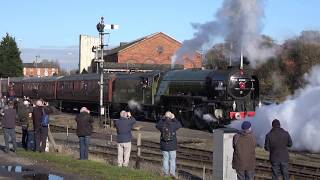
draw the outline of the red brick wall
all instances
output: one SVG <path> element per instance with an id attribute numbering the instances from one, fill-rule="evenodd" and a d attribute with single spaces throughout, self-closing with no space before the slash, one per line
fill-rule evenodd
<path id="1" fill-rule="evenodd" d="M 181 46 L 181 44 L 169 37 L 162 33 L 160 33 L 150 38 L 142 41 L 128 48 L 123 50 L 118 53 L 118 63 L 135 63 L 156 64 L 171 64 L 171 58 L 175 53 Z M 184 61 L 185 68 L 201 68 L 201 58 L 199 53 L 195 53 L 192 61 L 188 60 Z"/>
<path id="2" fill-rule="evenodd" d="M 54 69 L 54 72 L 57 74 L 59 74 L 59 72 L 58 68 L 34 68 L 30 67 L 32 68 L 27 67 L 29 68 L 23 68 L 25 69 L 24 72 L 24 76 L 27 77 L 35 77 L 39 74 L 37 74 L 37 69 L 40 69 L 40 76 L 42 77 L 46 76 L 45 72 L 46 70 L 47 69 L 47 73 L 48 71 L 47 76 L 52 76 L 53 72 L 53 70 L 51 69 Z"/>

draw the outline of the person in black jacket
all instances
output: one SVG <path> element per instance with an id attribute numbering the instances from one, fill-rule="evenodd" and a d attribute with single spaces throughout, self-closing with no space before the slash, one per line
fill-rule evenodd
<path id="1" fill-rule="evenodd" d="M 292 141 L 290 136 L 289 133 L 280 127 L 280 121 L 276 119 L 275 118 L 272 122 L 272 128 L 270 132 L 266 135 L 265 142 L 265 150 L 270 152 L 270 160 L 272 167 L 272 179 L 274 180 L 278 180 L 278 178 L 282 175 L 284 180 L 289 180 L 289 170 L 288 172 L 289 164 L 288 166 L 289 158 L 288 147 L 292 147 Z"/>
<path id="2" fill-rule="evenodd" d="M 129 161 L 131 150 L 131 143 L 132 135 L 131 130 L 136 121 L 134 117 L 132 117 L 130 112 L 122 111 L 120 113 L 120 119 L 115 121 L 115 124 L 117 131 L 118 160 L 118 166 L 122 166 L 127 167 L 129 163 Z"/>
<path id="3" fill-rule="evenodd" d="M 5 152 L 8 153 L 9 151 L 9 138 L 11 139 L 13 146 L 13 151 L 14 153 L 17 149 L 15 130 L 17 114 L 15 109 L 14 108 L 14 103 L 11 101 L 9 101 L 8 106 L 5 106 L 4 111 L 4 115 L 2 124 L 4 132 L 4 137 L 6 148 L 5 147 Z"/>
<path id="4" fill-rule="evenodd" d="M 90 112 L 86 107 L 82 107 L 80 110 L 80 114 L 77 115 L 75 121 L 76 119 L 77 124 L 77 128 L 76 133 L 79 138 L 80 154 L 80 160 L 88 160 L 88 155 L 90 138 L 92 131 L 92 127 L 93 119 L 90 115 Z"/>
<path id="5" fill-rule="evenodd" d="M 28 119 L 30 110 L 28 106 L 29 106 L 29 102 L 25 100 L 25 101 L 18 103 L 18 107 L 17 112 L 18 110 L 18 116 L 21 123 L 22 133 L 22 140 L 21 138 L 22 147 L 25 149 L 27 149 L 27 145 L 28 131 Z"/>
<path id="6" fill-rule="evenodd" d="M 181 123 L 175 118 L 174 114 L 169 111 L 168 110 L 165 114 L 164 118 L 163 118 L 156 124 L 156 128 L 161 132 L 160 139 L 160 148 L 162 152 L 163 156 L 163 171 L 165 176 L 169 176 L 169 161 L 170 163 L 170 174 L 175 177 L 176 177 L 175 170 L 176 172 L 176 158 L 177 142 L 176 131 L 182 127 Z"/>
<path id="7" fill-rule="evenodd" d="M 47 138 L 48 138 L 48 126 L 46 126 L 42 125 L 42 119 L 44 115 L 44 114 L 48 114 L 52 113 L 52 110 L 48 107 L 48 103 L 46 103 L 41 99 L 40 99 L 36 101 L 36 107 L 33 108 L 32 116 L 33 120 L 34 133 L 35 137 L 35 147 L 36 151 L 43 152 L 45 151 Z"/>

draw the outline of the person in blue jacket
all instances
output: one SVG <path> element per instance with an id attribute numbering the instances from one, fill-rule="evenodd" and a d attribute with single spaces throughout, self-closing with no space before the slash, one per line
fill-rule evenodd
<path id="1" fill-rule="evenodd" d="M 120 112 L 120 119 L 115 121 L 115 125 L 117 130 L 117 143 L 118 151 L 118 166 L 121 167 L 126 167 L 129 165 L 129 161 L 131 150 L 131 145 L 132 135 L 131 131 L 136 121 L 134 117 L 133 116 L 132 117 L 130 112 L 127 112 L 123 110 L 123 111 Z"/>

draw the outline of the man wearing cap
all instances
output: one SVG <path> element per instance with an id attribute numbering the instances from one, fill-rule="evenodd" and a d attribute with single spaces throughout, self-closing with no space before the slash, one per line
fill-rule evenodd
<path id="1" fill-rule="evenodd" d="M 289 171 L 288 173 L 289 164 L 288 166 L 289 158 L 288 147 L 292 147 L 292 141 L 290 136 L 288 132 L 281 128 L 280 122 L 277 118 L 272 121 L 272 128 L 268 134 L 266 135 L 265 142 L 265 150 L 270 152 L 270 156 L 269 156 L 272 167 L 272 178 L 273 180 L 277 180 L 280 176 L 283 176 L 283 180 L 289 180 Z"/>
<path id="2" fill-rule="evenodd" d="M 235 169 L 237 173 L 237 179 L 240 180 L 253 180 L 255 175 L 255 163 L 256 159 L 255 155 L 256 139 L 251 130 L 251 123 L 248 121 L 244 121 L 241 126 L 242 130 L 237 133 L 233 138 L 233 148 L 234 148 L 232 165 L 233 169 Z"/>

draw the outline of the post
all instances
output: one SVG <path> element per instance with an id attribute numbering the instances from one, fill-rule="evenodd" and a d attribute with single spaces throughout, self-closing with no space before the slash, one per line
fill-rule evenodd
<path id="1" fill-rule="evenodd" d="M 206 170 L 205 164 L 203 167 L 202 180 L 205 180 Z"/>
<path id="2" fill-rule="evenodd" d="M 136 164 L 136 168 L 139 169 L 140 169 L 141 152 L 141 133 L 138 129 L 137 143 L 136 147 L 137 145 L 137 151 Z"/>
<path id="3" fill-rule="evenodd" d="M 104 23 L 104 17 L 101 17 L 101 21 L 96 25 L 96 27 L 99 33 L 100 43 L 100 48 L 98 48 L 101 52 L 101 57 L 98 59 L 96 59 L 100 66 L 101 67 L 97 68 L 97 73 L 99 68 L 100 70 L 100 108 L 100 124 L 103 124 L 103 121 L 102 116 L 106 114 L 105 112 L 106 110 L 103 104 L 103 95 L 104 77 L 104 45 L 104 35 L 107 34 L 111 34 L 109 33 L 105 33 L 104 30 L 104 29 L 106 25 Z M 118 25 L 112 25 L 114 24 L 110 25 L 110 29 L 118 29 Z M 109 26 L 108 24 L 107 26 Z M 98 54 L 98 51 L 97 52 Z"/>
<path id="4" fill-rule="evenodd" d="M 66 130 L 67 142 L 67 146 L 68 144 L 68 140 L 69 130 L 69 126 L 68 128 L 69 121 L 67 124 Z"/>
<path id="5" fill-rule="evenodd" d="M 39 57 L 41 56 L 37 55 L 34 57 L 36 58 L 35 62 L 36 72 L 37 77 L 39 77 L 41 73 L 39 75 L 38 72 L 38 64 L 37 66 L 38 62 L 38 58 L 41 58 Z"/>
<path id="6" fill-rule="evenodd" d="M 62 101 L 60 99 L 59 103 L 59 107 L 61 113 L 62 111 Z"/>
<path id="7" fill-rule="evenodd" d="M 101 56 L 99 60 L 98 61 L 100 64 L 100 68 L 99 66 L 100 72 L 100 106 L 100 123 L 102 123 L 102 117 L 105 113 L 105 110 L 103 106 L 103 93 L 104 77 L 103 78 L 104 60 L 103 54 L 104 48 L 104 29 L 105 25 L 104 23 L 104 19 L 105 18 L 101 17 L 101 21 L 96 26 L 99 33 L 100 42 L 100 46 Z"/>
<path id="8" fill-rule="evenodd" d="M 222 128 L 224 129 L 220 129 L 214 130 L 213 135 L 213 142 L 214 146 L 213 151 L 213 179 L 230 180 L 232 180 L 237 179 L 237 175 L 235 170 L 232 167 L 233 147 L 232 145 L 233 137 L 236 132 L 236 130 L 228 128 Z"/>
<path id="9" fill-rule="evenodd" d="M 48 127 L 48 138 L 53 147 L 55 152 L 58 152 L 59 150 L 55 142 L 54 138 L 52 134 L 49 125 Z"/>

